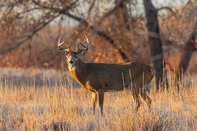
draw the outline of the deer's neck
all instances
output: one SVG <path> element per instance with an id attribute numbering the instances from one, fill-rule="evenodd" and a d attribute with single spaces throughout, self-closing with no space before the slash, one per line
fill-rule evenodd
<path id="1" fill-rule="evenodd" d="M 74 70 L 69 70 L 74 79 L 78 81 L 78 82 L 81 86 L 85 86 L 86 82 L 85 77 L 86 79 L 87 72 L 86 63 L 85 63 L 80 59 L 79 59 L 76 64 L 76 66 Z"/>

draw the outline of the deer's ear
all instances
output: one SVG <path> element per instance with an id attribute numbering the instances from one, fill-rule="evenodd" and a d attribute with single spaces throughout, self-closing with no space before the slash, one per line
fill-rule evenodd
<path id="1" fill-rule="evenodd" d="M 67 56 L 69 53 L 70 52 L 69 49 L 64 49 L 64 54 Z"/>
<path id="2" fill-rule="evenodd" d="M 63 51 L 63 52 L 65 56 L 68 56 L 69 53 L 70 52 L 65 49 Z"/>
<path id="3" fill-rule="evenodd" d="M 84 56 L 87 52 L 88 49 L 83 49 L 85 50 L 79 50 L 78 53 L 79 56 Z"/>
<path id="4" fill-rule="evenodd" d="M 68 56 L 68 52 L 64 52 L 64 54 L 67 58 Z"/>

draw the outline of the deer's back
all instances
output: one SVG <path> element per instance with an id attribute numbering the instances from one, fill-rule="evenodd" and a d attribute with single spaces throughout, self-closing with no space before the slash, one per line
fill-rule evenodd
<path id="1" fill-rule="evenodd" d="M 151 81 L 152 77 L 152 70 L 150 66 L 140 63 L 134 62 L 133 63 L 127 64 L 112 64 L 92 63 L 87 63 L 88 71 L 87 77 L 86 80 L 86 87 L 89 89 L 94 88 L 92 89 L 97 90 L 101 88 L 105 89 L 107 91 L 115 91 L 121 90 L 125 87 L 126 88 L 130 86 L 132 80 L 132 83 L 136 83 L 136 84 L 140 83 L 147 84 Z"/>

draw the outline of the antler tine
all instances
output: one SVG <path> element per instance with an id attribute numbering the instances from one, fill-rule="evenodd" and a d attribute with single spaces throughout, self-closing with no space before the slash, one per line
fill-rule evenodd
<path id="1" fill-rule="evenodd" d="M 84 36 L 86 40 L 88 45 L 87 45 L 89 48 L 89 41 L 86 35 L 84 35 Z"/>
<path id="2" fill-rule="evenodd" d="M 78 52 L 80 50 L 79 47 L 79 42 L 78 45 Z"/>
<path id="3" fill-rule="evenodd" d="M 68 47 L 69 49 L 72 45 L 72 44 L 71 42 L 70 45 Z"/>
<path id="4" fill-rule="evenodd" d="M 72 43 L 68 46 L 70 47 L 64 48 L 62 45 L 66 42 L 63 41 L 62 43 L 61 41 L 63 37 L 63 34 L 58 41 L 58 46 L 60 49 L 61 50 L 65 50 L 70 48 L 72 44 Z"/>
<path id="5" fill-rule="evenodd" d="M 63 37 L 63 34 L 58 41 L 58 47 L 62 49 L 65 49 L 61 46 L 66 42 L 63 41 L 62 43 L 61 41 Z"/>
<path id="6" fill-rule="evenodd" d="M 87 42 L 87 45 L 84 45 L 84 44 L 80 42 L 81 45 L 85 48 L 89 48 L 89 41 L 87 37 L 85 36 L 87 35 L 84 36 Z M 78 43 L 78 47 L 79 49 L 79 45 Z"/>

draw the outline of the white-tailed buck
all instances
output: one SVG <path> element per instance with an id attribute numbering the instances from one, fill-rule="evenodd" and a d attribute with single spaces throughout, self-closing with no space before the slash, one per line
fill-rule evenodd
<path id="1" fill-rule="evenodd" d="M 136 112 L 140 106 L 139 95 L 145 101 L 149 108 L 151 104 L 151 100 L 144 90 L 145 90 L 146 85 L 152 80 L 153 76 L 153 69 L 149 66 L 145 64 L 136 62 L 134 62 L 126 64 L 117 64 L 95 63 L 86 63 L 81 60 L 80 57 L 85 55 L 87 51 L 89 46 L 89 42 L 86 36 L 85 37 L 88 45 L 84 45 L 84 44 L 80 42 L 81 46 L 85 49 L 79 49 L 79 43 L 78 46 L 78 51 L 74 52 L 70 50 L 71 44 L 68 48 L 64 48 L 62 45 L 66 42 L 61 42 L 62 38 L 63 37 L 60 38 L 58 42 L 58 46 L 65 54 L 67 58 L 68 69 L 74 78 L 81 86 L 91 92 L 92 92 L 92 106 L 94 114 L 95 112 L 95 108 L 98 97 L 100 111 L 102 115 L 103 113 L 104 92 L 114 92 L 123 91 L 124 89 L 128 89 L 131 91 L 136 104 Z"/>

